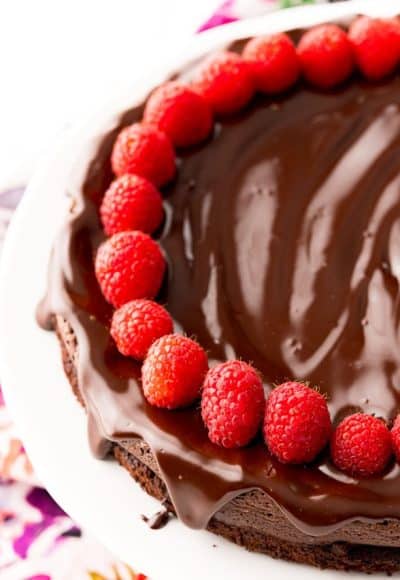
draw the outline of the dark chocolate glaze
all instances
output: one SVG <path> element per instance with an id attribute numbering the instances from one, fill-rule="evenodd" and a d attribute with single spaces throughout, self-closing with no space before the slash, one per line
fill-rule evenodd
<path id="1" fill-rule="evenodd" d="M 195 336 L 208 351 L 211 362 L 239 357 L 252 362 L 262 373 L 266 390 L 287 379 L 302 379 L 318 386 L 328 397 L 330 411 L 335 420 L 358 408 L 391 420 L 399 408 L 400 392 L 399 307 L 400 252 L 400 79 L 396 77 L 376 86 L 354 79 L 336 92 L 322 93 L 300 85 L 291 93 L 273 100 L 259 96 L 242 114 L 217 123 L 213 137 L 205 144 L 180 154 L 177 180 L 165 190 L 166 222 L 159 237 L 170 267 L 160 298 L 174 317 L 176 329 Z M 204 527 L 221 505 L 248 489 L 261 488 L 280 506 L 290 520 L 304 532 L 316 536 L 341 527 L 348 519 L 400 518 L 400 468 L 392 464 L 383 476 L 357 481 L 335 470 L 326 452 L 311 466 L 285 466 L 271 458 L 261 438 L 242 450 L 223 450 L 209 443 L 198 408 L 172 412 L 149 407 L 140 389 L 140 366 L 118 354 L 108 332 L 112 310 L 102 297 L 93 272 L 93 255 L 103 237 L 97 215 L 97 206 L 112 177 L 108 159 L 118 127 L 105 137 L 89 169 L 72 217 L 56 243 L 51 264 L 49 292 L 41 309 L 42 323 L 56 313 L 65 317 L 75 331 L 78 347 L 78 379 L 90 418 L 93 448 L 105 454 L 104 439 L 114 441 L 139 436 L 149 443 L 156 457 L 178 516 L 191 527 Z M 141 107 L 124 114 L 119 127 L 141 117 Z"/>
<path id="2" fill-rule="evenodd" d="M 149 517 L 144 515 L 142 517 L 143 520 L 151 529 L 156 530 L 161 529 L 166 526 L 172 515 L 169 509 L 164 505 L 161 510 L 157 511 L 156 513 Z"/>

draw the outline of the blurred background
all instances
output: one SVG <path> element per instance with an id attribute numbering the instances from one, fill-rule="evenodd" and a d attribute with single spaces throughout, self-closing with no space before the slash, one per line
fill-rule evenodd
<path id="1" fill-rule="evenodd" d="M 0 0 L 0 62 L 2 78 L 0 117 L 0 187 L 21 185 L 29 177 L 37 157 L 69 123 L 80 121 L 115 94 L 119 94 L 153 62 L 157 62 L 165 51 L 175 51 L 184 45 L 185 40 L 211 15 L 218 5 L 218 0 L 185 1 L 181 0 Z"/>

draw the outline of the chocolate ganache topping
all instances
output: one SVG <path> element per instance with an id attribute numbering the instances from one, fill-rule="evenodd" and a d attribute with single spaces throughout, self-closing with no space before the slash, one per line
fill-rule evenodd
<path id="1" fill-rule="evenodd" d="M 400 277 L 400 80 L 397 76 L 375 86 L 355 78 L 338 90 L 324 93 L 299 84 L 292 92 L 277 98 L 257 97 L 243 113 L 217 123 L 213 136 L 201 146 L 180 152 L 178 176 L 164 192 L 166 219 L 158 238 L 168 260 L 168 274 L 159 299 L 173 316 L 177 330 L 195 336 L 209 354 L 211 363 L 237 357 L 252 362 L 262 373 L 266 392 L 285 379 L 306 380 L 326 394 L 334 421 L 357 409 L 391 420 L 400 407 L 399 281 Z M 341 527 L 349 519 L 400 518 L 400 469 L 392 464 L 384 475 L 357 481 L 336 470 L 325 453 L 311 466 L 285 466 L 273 459 L 260 439 L 244 449 L 225 450 L 210 443 L 197 408 L 171 412 L 154 408 L 146 403 L 140 388 L 140 365 L 118 353 L 108 332 L 112 309 L 102 296 L 93 271 L 93 256 L 104 235 L 98 219 L 98 205 L 112 178 L 109 157 L 118 129 L 142 117 L 142 106 L 125 113 L 117 127 L 105 137 L 89 167 L 75 210 L 55 246 L 50 269 L 49 292 L 41 308 L 42 322 L 56 314 L 64 316 L 74 331 L 78 347 L 78 378 L 93 433 L 104 442 L 143 437 L 155 455 L 177 513 L 186 524 L 200 529 L 225 502 L 254 487 L 265 491 L 301 531 L 316 536 Z"/>

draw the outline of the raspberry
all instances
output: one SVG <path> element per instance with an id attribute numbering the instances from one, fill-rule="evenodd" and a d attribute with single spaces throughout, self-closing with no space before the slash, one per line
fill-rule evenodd
<path id="1" fill-rule="evenodd" d="M 204 350 L 194 341 L 186 337 L 176 334 L 170 334 L 160 338 L 151 346 L 142 367 L 142 384 L 145 397 L 150 404 L 162 408 L 173 409 L 186 406 L 192 403 L 199 397 L 201 386 L 208 368 L 207 356 Z"/>
<path id="2" fill-rule="evenodd" d="M 131 300 L 141 298 L 154 298 L 159 291 L 165 270 L 165 261 L 158 244 L 146 234 L 136 231 L 124 232 L 116 234 L 103 243 L 98 249 L 95 261 L 95 273 L 103 294 L 107 301 L 118 307 Z"/>
<path id="3" fill-rule="evenodd" d="M 254 85 L 249 64 L 238 55 L 228 51 L 224 51 L 208 59 L 201 68 L 193 86 L 208 102 L 213 110 L 217 113 L 224 114 L 229 114 L 237 111 L 246 105 L 252 97 L 254 92 Z"/>
<path id="4" fill-rule="evenodd" d="M 283 33 L 279 33 L 265 37 L 257 37 L 250 40 L 246 45 L 243 52 L 243 57 L 251 64 L 256 86 L 258 89 L 266 93 L 278 93 L 286 90 L 296 82 L 299 76 L 300 70 L 300 64 L 295 47 L 289 36 Z"/>
<path id="5" fill-rule="evenodd" d="M 354 21 L 349 31 L 349 38 L 353 45 L 357 64 L 364 75 L 371 80 L 378 80 L 390 74 L 398 64 L 400 56 L 400 23 L 396 20 L 390 20 L 374 19 L 364 16 Z"/>
<path id="6" fill-rule="evenodd" d="M 260 426 L 263 416 L 265 403 L 263 387 L 259 375 L 251 366 L 241 361 L 235 360 L 219 364 L 208 372 L 203 386 L 201 407 L 203 420 L 208 430 L 209 439 L 216 444 L 228 448 L 240 447 L 249 443 L 255 436 Z"/>
<path id="7" fill-rule="evenodd" d="M 166 134 L 154 127 L 144 125 L 139 122 L 127 127 L 120 132 L 114 144 L 111 157 L 111 163 L 114 173 L 118 176 L 128 173 L 136 174 L 146 178 L 157 186 L 161 186 L 168 182 L 174 177 L 176 169 L 175 162 L 175 156 L 172 144 Z"/>
<path id="8" fill-rule="evenodd" d="M 152 344 L 159 338 L 164 335 L 169 334 L 173 331 L 173 324 L 172 319 L 168 312 L 160 305 L 150 300 L 143 299 L 139 299 L 126 303 L 114 312 L 111 325 L 111 334 L 116 343 L 118 349 L 123 355 L 132 357 L 139 360 L 143 360 Z"/>
<path id="9" fill-rule="evenodd" d="M 139 230 L 150 234 L 158 228 L 163 218 L 162 198 L 158 190 L 147 180 L 136 175 L 131 175 L 127 174 L 115 180 L 106 192 L 103 199 L 100 209 L 100 214 L 104 229 L 107 235 L 110 236 L 116 233 L 128 230 Z"/>
<path id="10" fill-rule="evenodd" d="M 331 442 L 331 454 L 334 464 L 340 469 L 356 477 L 367 477 L 381 473 L 388 463 L 392 453 L 390 432 L 383 421 L 370 415 L 356 413 L 345 418 L 334 431 Z"/>
<path id="11" fill-rule="evenodd" d="M 296 382 L 287 382 L 275 388 L 267 399 L 264 423 L 264 432 L 265 440 L 271 453 L 277 457 L 280 462 L 297 464 L 306 463 L 313 461 L 329 440 L 331 429 L 331 422 L 325 398 L 318 392 L 303 384 Z"/>
<path id="12" fill-rule="evenodd" d="M 391 431 L 392 446 L 395 454 L 398 461 L 400 461 L 400 415 L 398 415 L 395 420 Z"/>
<path id="13" fill-rule="evenodd" d="M 317 86 L 326 89 L 333 87 L 343 82 L 352 72 L 354 65 L 354 57 L 352 45 L 349 40 L 345 32 L 338 26 L 331 24 L 325 24 L 313 28 L 306 32 L 302 37 L 298 46 L 298 52 L 303 72 L 308 81 Z"/>
<path id="14" fill-rule="evenodd" d="M 213 123 L 211 110 L 207 102 L 197 93 L 187 86 L 178 82 L 173 81 L 163 84 L 153 92 L 147 102 L 144 113 L 144 121 L 157 127 L 169 136 L 174 145 L 181 147 L 189 146 L 202 141 L 209 135 Z"/>

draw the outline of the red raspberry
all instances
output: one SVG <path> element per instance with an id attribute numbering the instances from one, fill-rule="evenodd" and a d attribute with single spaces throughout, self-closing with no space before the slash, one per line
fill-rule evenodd
<path id="1" fill-rule="evenodd" d="M 117 233 L 104 242 L 98 249 L 95 261 L 95 273 L 103 294 L 107 301 L 118 307 L 131 300 L 141 298 L 154 298 L 160 289 L 165 270 L 165 260 L 157 243 L 146 234 L 138 231 Z"/>
<path id="2" fill-rule="evenodd" d="M 255 436 L 260 426 L 263 416 L 265 403 L 263 387 L 259 375 L 251 366 L 241 361 L 235 360 L 219 364 L 208 372 L 203 386 L 201 407 L 203 420 L 208 430 L 209 439 L 216 444 L 228 448 L 240 447 L 249 443 Z"/>
<path id="3" fill-rule="evenodd" d="M 252 97 L 254 92 L 254 85 L 249 64 L 238 55 L 234 53 L 226 51 L 213 56 L 206 61 L 201 68 L 193 86 L 208 102 L 213 110 L 217 113 L 224 114 L 234 113 L 246 105 Z"/>
<path id="4" fill-rule="evenodd" d="M 157 127 L 169 136 L 174 145 L 181 147 L 189 146 L 202 141 L 209 135 L 213 122 L 211 110 L 207 102 L 197 93 L 187 86 L 179 82 L 171 81 L 157 88 L 151 95 L 147 102 L 144 113 L 144 121 Z"/>
<path id="5" fill-rule="evenodd" d="M 265 37 L 257 37 L 250 40 L 246 45 L 243 52 L 243 56 L 252 66 L 253 74 L 257 88 L 266 93 L 278 93 L 287 89 L 297 81 L 300 71 L 300 64 L 295 47 L 288 35 L 283 33 L 280 33 Z"/>
<path id="6" fill-rule="evenodd" d="M 112 319 L 110 332 L 116 343 L 118 349 L 123 355 L 132 357 L 139 360 L 143 360 L 152 344 L 160 337 L 169 334 L 173 331 L 173 322 L 171 317 L 167 311 L 160 305 L 150 300 L 143 299 L 139 299 L 126 303 L 114 312 Z"/>
<path id="7" fill-rule="evenodd" d="M 100 213 L 105 232 L 109 236 L 119 232 L 130 230 L 139 230 L 150 234 L 158 228 L 163 218 L 162 198 L 159 192 L 152 183 L 145 179 L 136 175 L 131 175 L 127 174 L 115 180 L 106 192 L 103 199 L 100 209 Z"/>
<path id="8" fill-rule="evenodd" d="M 397 459 L 400 463 L 400 415 L 398 415 L 395 420 L 391 431 L 392 446 Z"/>
<path id="9" fill-rule="evenodd" d="M 330 88 L 341 83 L 348 78 L 352 71 L 354 66 L 354 57 L 352 45 L 349 40 L 345 32 L 338 26 L 331 24 L 325 24 L 313 28 L 306 32 L 302 37 L 298 46 L 298 52 L 303 72 L 306 78 L 313 84 L 324 89 Z"/>
<path id="10" fill-rule="evenodd" d="M 160 338 L 151 346 L 142 367 L 142 384 L 145 397 L 150 404 L 161 408 L 173 409 L 186 406 L 192 403 L 199 397 L 201 386 L 208 368 L 207 356 L 204 350 L 194 341 L 186 337 L 176 334 L 170 334 Z"/>
<path id="11" fill-rule="evenodd" d="M 331 454 L 334 464 L 340 469 L 356 477 L 367 477 L 381 473 L 389 462 L 392 453 L 390 432 L 383 421 L 370 415 L 356 413 L 345 418 L 334 431 L 331 442 Z"/>
<path id="12" fill-rule="evenodd" d="M 303 384 L 296 382 L 287 382 L 275 388 L 267 399 L 264 423 L 264 432 L 265 440 L 271 453 L 277 457 L 280 462 L 297 464 L 306 463 L 313 461 L 329 440 L 331 429 L 331 422 L 325 398 L 318 392 Z"/>
<path id="13" fill-rule="evenodd" d="M 154 127 L 144 125 L 139 123 L 135 123 L 120 132 L 114 144 L 111 157 L 111 163 L 114 173 L 118 176 L 128 173 L 136 174 L 146 178 L 157 186 L 161 186 L 170 181 L 174 176 L 176 171 L 174 150 L 170 141 L 166 134 Z"/>
<path id="14" fill-rule="evenodd" d="M 353 45 L 357 64 L 364 75 L 371 80 L 378 80 L 390 74 L 396 67 L 399 61 L 400 55 L 400 23 L 396 20 L 390 20 L 374 19 L 364 16 L 354 21 L 349 31 L 349 37 Z"/>

